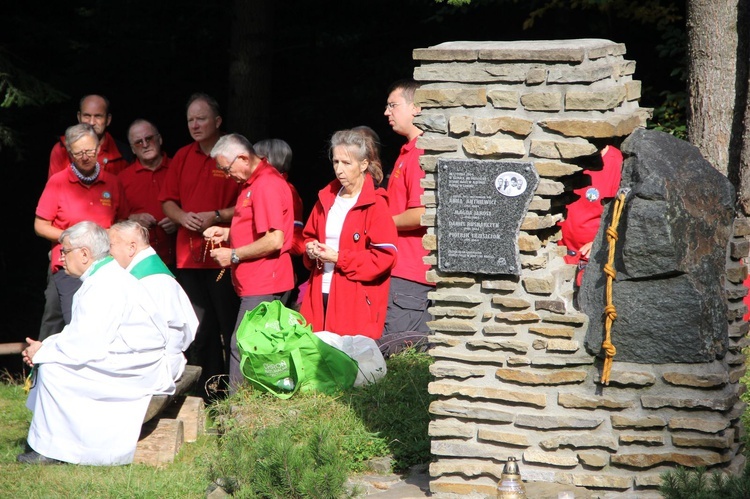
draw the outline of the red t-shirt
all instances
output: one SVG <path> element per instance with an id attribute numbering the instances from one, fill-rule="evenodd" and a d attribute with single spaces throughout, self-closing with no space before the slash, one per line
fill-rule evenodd
<path id="1" fill-rule="evenodd" d="M 118 176 L 119 180 L 123 187 L 129 206 L 129 215 L 140 213 L 150 213 L 158 222 L 165 217 L 162 206 L 158 199 L 161 187 L 168 172 L 170 160 L 167 155 L 163 153 L 162 164 L 154 171 L 144 167 L 138 159 L 129 167 L 122 171 Z M 149 228 L 150 244 L 165 263 L 169 265 L 175 264 L 175 249 L 176 233 L 168 234 L 157 224 Z"/>
<path id="2" fill-rule="evenodd" d="M 603 166 L 601 170 L 588 170 L 584 173 L 591 178 L 591 184 L 575 190 L 574 193 L 580 197 L 567 206 L 567 214 L 565 220 L 559 223 L 562 234 L 561 244 L 567 246 L 568 254 L 565 258 L 567 263 L 576 263 L 580 260 L 579 249 L 585 244 L 593 241 L 599 229 L 603 209 L 602 200 L 615 197 L 619 188 L 623 158 L 621 151 L 613 146 L 609 146 L 603 157 Z"/>
<path id="3" fill-rule="evenodd" d="M 126 218 L 129 213 L 124 191 L 117 177 L 105 171 L 101 171 L 96 181 L 89 186 L 82 183 L 71 169 L 66 169 L 52 176 L 48 181 L 40 197 L 35 213 L 37 217 L 50 221 L 54 227 L 64 230 L 81 221 L 92 221 L 108 229 L 115 222 Z M 53 274 L 63 267 L 60 262 L 59 243 L 52 243 L 51 266 Z"/>
<path id="4" fill-rule="evenodd" d="M 161 203 L 170 200 L 176 203 L 186 212 L 200 212 L 220 210 L 232 206 L 236 200 L 240 188 L 233 180 L 226 177 L 216 166 L 216 161 L 201 150 L 197 141 L 180 148 L 171 161 L 158 198 Z M 210 250 L 201 232 L 192 232 L 180 225 L 177 232 L 176 249 L 176 268 L 217 269 L 221 267 L 209 256 Z"/>
<path id="5" fill-rule="evenodd" d="M 108 132 L 106 132 L 100 144 L 100 148 L 97 160 L 104 171 L 117 175 L 129 165 L 128 161 L 121 154 L 114 140 Z M 53 147 L 50 156 L 50 161 L 48 173 L 48 178 L 69 166 L 72 162 L 65 146 L 64 135 Z"/>
<path id="6" fill-rule="evenodd" d="M 276 169 L 263 159 L 242 188 L 236 204 L 230 232 L 230 247 L 236 248 L 250 244 L 261 238 L 269 229 L 282 230 L 284 234 L 284 243 L 282 249 L 277 253 L 260 258 L 242 261 L 232 265 L 232 278 L 236 292 L 239 297 L 280 293 L 294 288 L 294 279 L 290 253 L 293 239 L 294 221 L 292 197 L 291 192 L 286 181 Z"/>
<path id="7" fill-rule="evenodd" d="M 424 190 L 419 182 L 426 176 L 419 163 L 419 158 L 425 151 L 416 147 L 418 136 L 402 147 L 388 182 L 387 190 L 389 203 L 389 209 L 392 216 L 398 215 L 408 209 L 424 206 L 421 200 Z M 430 253 L 422 247 L 422 239 L 427 230 L 425 226 L 410 230 L 399 230 L 397 243 L 398 253 L 396 264 L 391 273 L 391 277 L 397 277 L 428 285 L 433 285 L 426 280 L 426 273 L 431 267 L 424 263 L 422 259 Z"/>

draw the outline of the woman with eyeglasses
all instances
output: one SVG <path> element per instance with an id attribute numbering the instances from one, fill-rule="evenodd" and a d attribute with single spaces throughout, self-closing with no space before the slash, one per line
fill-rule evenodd
<path id="1" fill-rule="evenodd" d="M 68 276 L 62 269 L 60 246 L 58 239 L 64 230 L 81 221 L 92 221 L 107 229 L 117 221 L 127 218 L 128 210 L 123 188 L 116 176 L 104 170 L 97 160 L 99 140 L 95 130 L 90 124 L 82 123 L 70 127 L 66 130 L 65 139 L 70 162 L 67 168 L 52 175 L 49 179 L 39 199 L 35 214 L 34 229 L 36 234 L 51 243 L 50 264 L 47 287 L 45 291 L 45 304 L 39 336 L 40 340 L 57 333 L 71 320 L 71 308 L 73 296 L 82 283 L 79 279 Z"/>
<path id="2" fill-rule="evenodd" d="M 303 231 L 306 249 L 303 259 L 311 274 L 300 311 L 312 326 L 313 331 L 327 331 L 342 335 L 362 335 L 377 339 L 381 337 L 387 308 L 390 273 L 396 261 L 396 227 L 389 213 L 385 189 L 376 187 L 382 180 L 383 174 L 376 144 L 371 135 L 359 130 L 343 130 L 335 133 L 330 140 L 330 154 L 336 178 L 319 192 L 317 201 Z"/>

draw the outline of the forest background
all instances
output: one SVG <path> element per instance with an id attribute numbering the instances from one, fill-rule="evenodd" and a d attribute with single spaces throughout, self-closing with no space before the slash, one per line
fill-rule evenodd
<path id="1" fill-rule="evenodd" d="M 317 191 L 333 178 L 325 142 L 334 131 L 359 125 L 370 125 L 381 137 L 383 166 L 388 173 L 404 140 L 389 128 L 383 114 L 389 84 L 398 79 L 411 77 L 415 66 L 411 50 L 454 40 L 497 41 L 602 38 L 626 44 L 626 59 L 636 61 L 635 79 L 642 81 L 641 106 L 656 109 L 650 127 L 664 126 L 684 135 L 686 47 L 684 2 L 665 0 L 473 0 L 469 5 L 452 5 L 432 0 L 289 0 L 272 2 L 267 0 L 143 0 L 47 2 L 5 2 L 0 17 L 0 167 L 4 170 L 1 195 L 6 234 L 0 248 L 0 278 L 5 298 L 0 299 L 0 344 L 37 336 L 44 300 L 48 244 L 33 233 L 34 210 L 46 181 L 50 149 L 67 127 L 75 123 L 79 98 L 88 93 L 101 93 L 111 100 L 112 122 L 108 131 L 124 142 L 128 125 L 137 118 L 148 118 L 159 127 L 168 155 L 191 141 L 185 120 L 185 103 L 192 92 L 201 91 L 215 96 L 222 107 L 225 131 L 243 133 L 253 142 L 267 137 L 283 138 L 291 145 L 294 155 L 290 177 L 302 196 L 307 216 L 315 201 Z M 0 370 L 21 371 L 20 356 L 0 356 Z"/>

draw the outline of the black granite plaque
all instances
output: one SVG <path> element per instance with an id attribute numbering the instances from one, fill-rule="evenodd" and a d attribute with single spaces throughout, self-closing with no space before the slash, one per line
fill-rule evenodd
<path id="1" fill-rule="evenodd" d="M 532 163 L 492 160 L 469 160 L 440 158 L 437 167 L 437 189 L 438 197 L 437 220 L 438 268 L 444 272 L 465 272 L 483 274 L 519 275 L 521 268 L 517 241 L 520 227 L 540 178 Z"/>

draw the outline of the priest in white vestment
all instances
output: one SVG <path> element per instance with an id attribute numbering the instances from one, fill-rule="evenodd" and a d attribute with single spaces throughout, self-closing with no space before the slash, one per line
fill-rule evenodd
<path id="1" fill-rule="evenodd" d="M 62 232 L 60 237 L 62 260 L 67 273 L 82 280 L 83 284 L 74 296 L 71 321 L 61 332 L 40 342 L 27 338 L 28 347 L 23 351 L 24 362 L 34 367 L 36 377 L 26 404 L 33 414 L 27 441 L 30 451 L 18 456 L 18 462 L 44 464 L 59 462 L 94 465 L 118 465 L 132 462 L 144 417 L 152 395 L 174 393 L 175 387 L 166 356 L 168 327 L 153 301 L 135 277 L 126 271 L 109 255 L 109 241 L 106 230 L 92 222 L 81 222 Z"/>
<path id="2" fill-rule="evenodd" d="M 150 245 L 148 229 L 132 219 L 114 224 L 108 231 L 110 240 L 110 253 L 118 263 L 138 279 L 157 305 L 161 315 L 165 318 L 169 327 L 169 336 L 166 348 L 173 379 L 177 381 L 183 374 L 187 361 L 184 353 L 194 340 L 199 322 L 189 298 L 168 268 Z"/>

